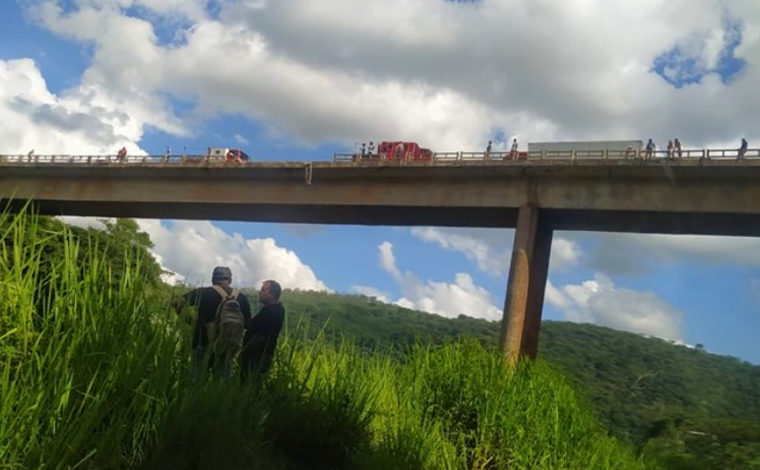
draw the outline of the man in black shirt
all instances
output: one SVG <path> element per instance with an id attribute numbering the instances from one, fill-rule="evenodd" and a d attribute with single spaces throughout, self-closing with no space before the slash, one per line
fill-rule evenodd
<path id="1" fill-rule="evenodd" d="M 229 296 L 233 291 L 231 286 L 232 274 L 229 267 L 216 266 L 212 273 L 212 287 L 195 288 L 174 301 L 174 306 L 178 315 L 186 304 L 198 307 L 192 339 L 194 378 L 200 373 L 205 354 L 208 347 L 208 325 L 213 322 L 220 304 L 224 300 L 218 289 L 220 288 Z M 221 358 L 217 365 L 212 353 L 209 358 L 209 367 L 216 367 L 228 381 L 232 371 L 230 358 Z M 244 294 L 240 293 L 236 297 L 243 315 L 246 325 L 250 324 L 251 312 L 249 301 Z"/>
<path id="2" fill-rule="evenodd" d="M 283 325 L 285 312 L 280 302 L 281 288 L 280 284 L 272 280 L 267 280 L 262 285 L 259 295 L 259 300 L 263 305 L 258 314 L 251 319 L 246 330 L 241 357 L 241 379 L 245 380 L 249 374 L 254 372 L 265 373 L 271 365 L 277 345 L 277 341 Z"/>

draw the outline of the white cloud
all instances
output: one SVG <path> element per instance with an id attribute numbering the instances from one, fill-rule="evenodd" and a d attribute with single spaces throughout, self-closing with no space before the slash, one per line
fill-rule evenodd
<path id="1" fill-rule="evenodd" d="M 401 272 L 397 266 L 393 250 L 393 245 L 386 241 L 378 246 L 380 266 L 393 277 L 398 284 L 403 296 L 394 303 L 406 308 L 415 309 L 448 317 L 456 317 L 461 314 L 477 318 L 484 318 L 490 320 L 501 320 L 501 311 L 492 303 L 490 294 L 483 288 L 475 284 L 471 276 L 466 273 L 457 273 L 453 283 L 430 281 L 423 281 L 410 272 Z"/>
<path id="2" fill-rule="evenodd" d="M 102 218 L 79 216 L 57 216 L 56 218 L 68 225 L 74 226 L 82 228 L 92 228 L 96 229 L 101 230 L 105 228 L 104 220 L 111 220 Z"/>
<path id="3" fill-rule="evenodd" d="M 362 295 L 375 298 L 380 301 L 386 303 L 391 303 L 390 296 L 388 292 L 373 287 L 356 285 L 352 286 L 352 290 Z"/>
<path id="4" fill-rule="evenodd" d="M 258 287 L 263 280 L 275 279 L 285 288 L 298 288 L 308 290 L 329 290 L 325 284 L 317 278 L 312 269 L 301 261 L 296 253 L 279 246 L 272 238 L 247 239 L 238 234 L 229 235 L 209 222 L 183 221 L 175 221 L 165 224 L 157 220 L 138 220 L 141 229 L 149 234 L 155 246 L 153 250 L 158 256 L 163 266 L 167 269 L 177 273 L 189 283 L 194 284 L 210 281 L 210 275 L 214 266 L 219 265 L 229 266 L 232 270 L 235 284 L 242 287 Z"/>
<path id="5" fill-rule="evenodd" d="M 753 278 L 748 281 L 748 287 L 751 295 L 755 300 L 756 307 L 760 312 L 760 278 Z"/>
<path id="6" fill-rule="evenodd" d="M 31 59 L 7 60 L 0 60 L 0 111 L 0 153 L 12 153 L 25 154 L 34 148 L 36 154 L 104 154 L 115 153 L 123 144 L 132 153 L 142 153 L 137 143 L 142 136 L 142 125 L 128 109 L 121 109 L 97 87 L 80 87 L 57 96 L 51 93 L 36 64 Z"/>
<path id="7" fill-rule="evenodd" d="M 713 236 L 601 233 L 582 235 L 595 247 L 590 252 L 587 263 L 592 269 L 602 271 L 611 275 L 626 274 L 641 274 L 664 264 L 674 264 L 687 261 L 717 265 L 736 265 L 760 267 L 760 239 L 745 237 L 725 237 Z"/>
<path id="8" fill-rule="evenodd" d="M 474 261 L 480 270 L 495 276 L 503 275 L 508 272 L 511 260 L 513 245 L 514 230 L 500 229 L 417 227 L 411 229 L 411 234 L 423 241 L 436 244 L 445 250 L 463 253 L 467 259 Z M 564 269 L 576 265 L 583 255 L 580 245 L 576 241 L 554 236 L 552 243 L 550 262 L 553 269 Z"/>
<path id="9" fill-rule="evenodd" d="M 77 88 L 127 114 L 138 137 L 146 124 L 171 132 L 187 131 L 173 115 L 164 97 L 172 96 L 196 103 L 193 119 L 237 113 L 262 122 L 272 135 L 308 143 L 343 142 L 397 138 L 416 140 L 440 150 L 480 148 L 497 132 L 527 140 L 570 139 L 656 138 L 659 142 L 676 135 L 698 147 L 711 142 L 736 142 L 741 135 L 760 141 L 760 117 L 754 111 L 760 104 L 760 92 L 754 84 L 760 81 L 760 33 L 755 21 L 760 17 L 760 3 L 743 0 L 676 0 L 663 9 L 661 2 L 586 0 L 551 1 L 485 0 L 475 3 L 432 0 L 318 0 L 240 1 L 216 3 L 214 15 L 208 14 L 203 0 L 76 0 L 72 3 L 46 0 L 35 3 L 34 14 L 47 29 L 92 46 L 93 59 Z M 675 50 L 680 55 L 666 64 L 671 74 L 707 74 L 697 82 L 677 89 L 652 71 L 654 62 Z M 714 70 L 730 45 L 741 39 L 734 55 L 748 64 L 732 82 L 724 84 Z"/>
<path id="10" fill-rule="evenodd" d="M 296 253 L 280 246 L 272 238 L 246 239 L 237 233 L 230 235 L 209 222 L 187 221 L 162 221 L 154 219 L 136 219 L 141 230 L 149 235 L 154 246 L 151 252 L 161 268 L 167 272 L 162 275 L 163 281 L 172 284 L 186 282 L 190 284 L 208 283 L 214 266 L 223 265 L 232 268 L 235 284 L 242 287 L 258 287 L 264 280 L 275 279 L 285 288 L 297 288 L 307 290 L 330 290 L 315 274 L 311 268 L 303 263 Z M 104 229 L 102 219 L 93 217 L 59 216 L 60 220 L 67 224 L 85 228 Z"/>
<path id="11" fill-rule="evenodd" d="M 558 269 L 563 269 L 577 265 L 578 263 L 584 255 L 584 253 L 579 244 L 575 241 L 559 237 L 554 235 L 552 242 L 550 261 L 551 267 Z"/>
<path id="12" fill-rule="evenodd" d="M 499 275 L 508 271 L 511 255 L 511 245 L 512 231 L 493 229 L 464 229 L 429 227 L 415 227 L 410 230 L 413 235 L 423 241 L 434 243 L 444 249 L 462 253 L 470 260 L 474 261 L 480 270 L 495 275 Z"/>
<path id="13" fill-rule="evenodd" d="M 233 138 L 236 143 L 241 145 L 245 145 L 250 143 L 250 141 L 241 135 L 239 134 L 235 134 Z"/>
<path id="14" fill-rule="evenodd" d="M 597 274 L 593 279 L 577 284 L 569 284 L 558 288 L 548 282 L 545 296 L 547 303 L 562 311 L 568 321 L 592 323 L 620 330 L 629 331 L 682 342 L 682 313 L 653 292 L 635 290 L 617 287 L 610 278 L 602 274 Z"/>

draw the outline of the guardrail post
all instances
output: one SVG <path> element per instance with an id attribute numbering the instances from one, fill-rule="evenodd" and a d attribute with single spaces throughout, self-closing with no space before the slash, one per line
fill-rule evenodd
<path id="1" fill-rule="evenodd" d="M 542 160 L 546 158 L 546 150 L 542 150 L 541 153 L 540 159 L 542 159 Z"/>
<path id="2" fill-rule="evenodd" d="M 709 150 L 707 149 L 703 149 L 702 152 L 702 159 L 709 158 Z"/>
<path id="3" fill-rule="evenodd" d="M 572 150 L 571 153 L 571 160 L 575 161 L 577 156 L 577 152 L 576 150 Z"/>
<path id="4" fill-rule="evenodd" d="M 609 157 L 609 149 L 607 149 L 605 148 L 603 152 L 603 157 L 606 161 Z"/>

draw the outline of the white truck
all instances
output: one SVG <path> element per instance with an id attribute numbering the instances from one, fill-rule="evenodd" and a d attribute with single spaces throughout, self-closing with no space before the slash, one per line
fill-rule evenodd
<path id="1" fill-rule="evenodd" d="M 250 157 L 246 153 L 239 149 L 217 148 L 208 147 L 207 152 L 207 157 L 209 161 L 225 161 L 229 162 L 233 161 L 242 162 L 246 162 L 250 161 Z"/>

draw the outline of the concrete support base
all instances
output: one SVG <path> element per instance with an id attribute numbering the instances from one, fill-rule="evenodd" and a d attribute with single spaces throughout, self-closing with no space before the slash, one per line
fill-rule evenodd
<path id="1" fill-rule="evenodd" d="M 519 210 L 506 296 L 501 331 L 501 346 L 506 363 L 516 364 L 523 355 L 534 359 L 537 355 L 538 343 L 545 289 L 547 279 L 553 231 L 543 223 L 538 209 L 531 206 L 523 206 Z"/>

